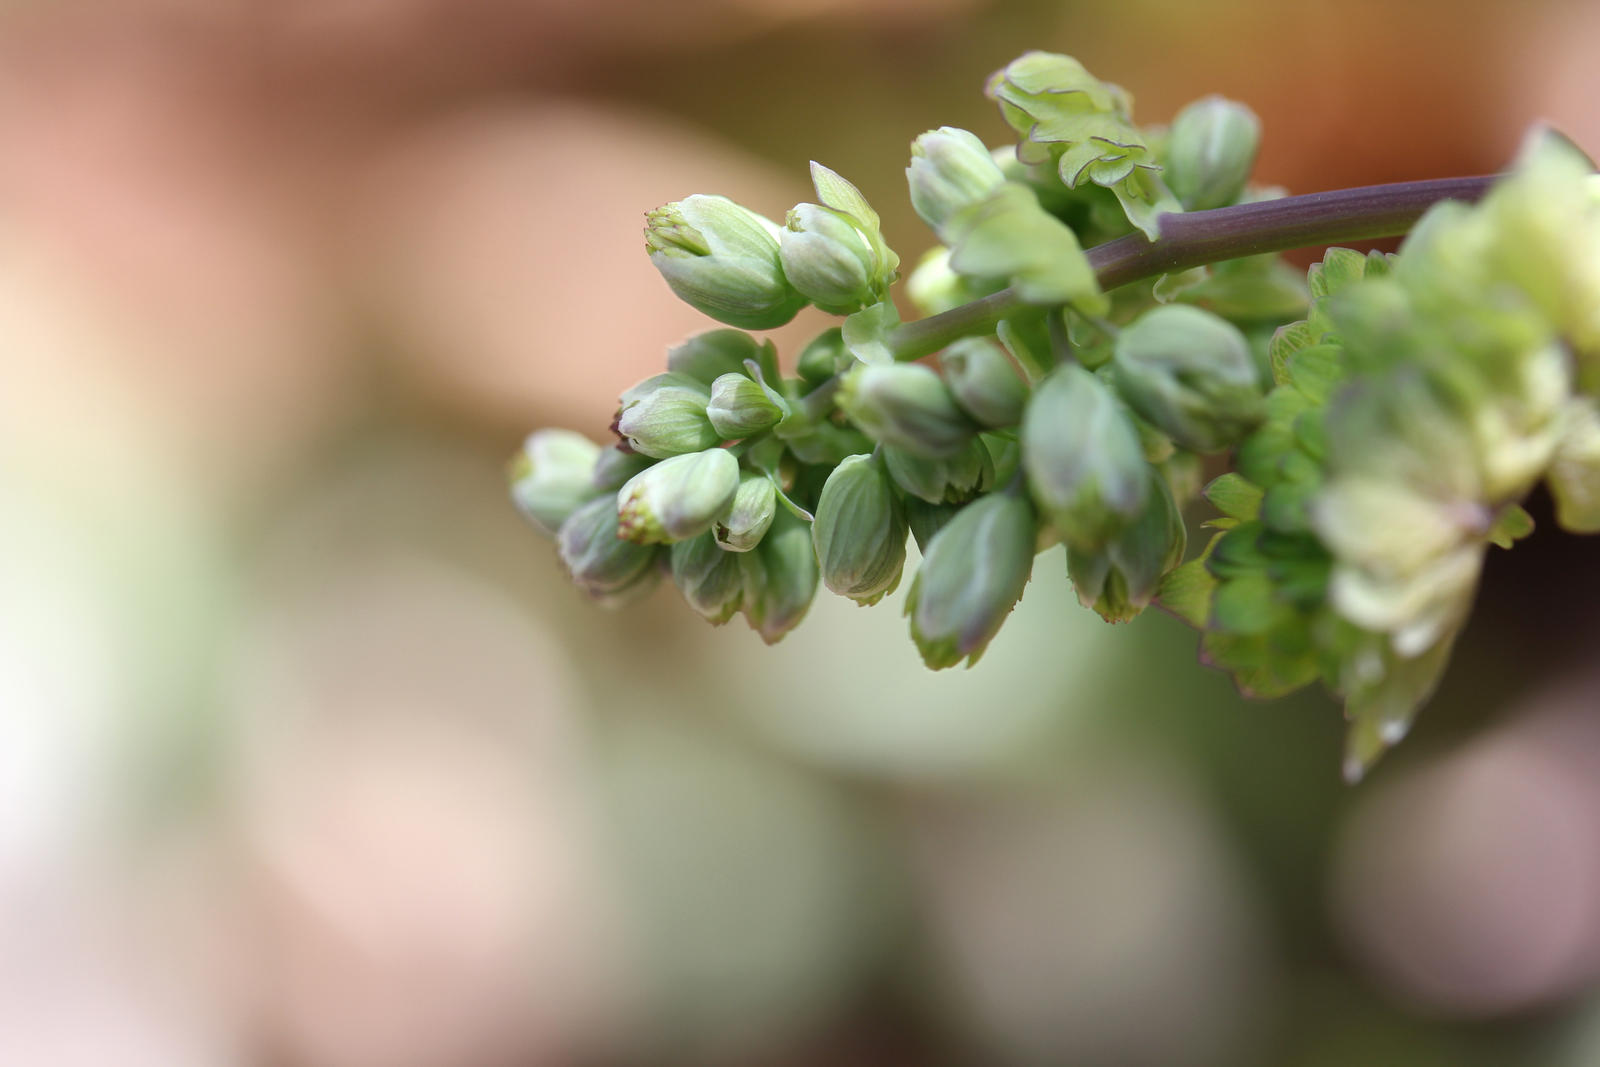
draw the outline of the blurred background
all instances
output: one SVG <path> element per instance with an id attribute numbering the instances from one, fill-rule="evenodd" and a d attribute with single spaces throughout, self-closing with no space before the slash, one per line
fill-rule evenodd
<path id="1" fill-rule="evenodd" d="M 1600 1063 L 1600 587 L 1594 548 L 1553 529 L 1492 560 L 1479 611 L 1444 686 L 1409 739 L 1358 789 L 1340 784 L 1341 719 L 1321 694 L 1250 704 L 1195 661 L 1193 634 L 1156 614 L 1113 632 L 1073 602 L 1058 551 L 1043 557 L 1016 616 L 975 670 L 924 672 L 893 601 L 871 612 L 823 594 L 802 629 L 770 651 L 740 623 L 706 628 L 666 590 L 618 615 L 588 606 L 506 499 L 503 465 L 529 429 L 558 424 L 602 437 L 616 397 L 705 320 L 674 300 L 641 253 L 642 212 L 693 192 L 721 192 L 775 217 L 807 196 L 806 161 L 817 158 L 859 183 L 909 263 L 930 243 L 903 195 L 908 141 L 940 123 L 1003 139 L 983 78 L 1026 48 L 1066 51 L 1136 94 L 1140 119 L 1163 122 L 1192 97 L 1219 91 L 1255 107 L 1267 131 L 1257 177 L 1298 190 L 1496 170 L 1538 118 L 1600 150 L 1600 5 L 1591 2 L 1160 0 L 4 0 L 0 14 L 0 1063 L 39 1067 L 529 1067 L 614 1064 L 1589 1065 Z M 777 332 L 790 358 L 817 318 Z"/>

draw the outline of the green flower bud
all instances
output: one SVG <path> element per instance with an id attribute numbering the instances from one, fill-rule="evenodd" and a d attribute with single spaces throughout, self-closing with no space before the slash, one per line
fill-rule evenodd
<path id="1" fill-rule="evenodd" d="M 772 348 L 771 341 L 763 343 L 743 331 L 728 329 L 718 329 L 695 335 L 668 351 L 668 372 L 692 379 L 709 388 L 715 380 L 723 374 L 744 372 L 746 359 L 761 362 L 765 349 Z"/>
<path id="2" fill-rule="evenodd" d="M 766 474 L 753 471 L 746 471 L 741 474 L 740 484 L 729 512 L 714 524 L 712 532 L 718 545 L 729 552 L 742 553 L 754 549 L 766 534 L 774 519 L 777 510 L 775 486 Z"/>
<path id="3" fill-rule="evenodd" d="M 722 323 L 746 329 L 771 329 L 789 322 L 807 301 L 785 278 L 780 257 L 779 228 L 767 219 L 721 196 L 695 195 L 647 213 L 646 246 L 652 262 L 679 298 Z"/>
<path id="4" fill-rule="evenodd" d="M 561 525 L 557 537 L 558 552 L 562 563 L 574 582 L 589 595 L 601 600 L 614 599 L 651 580 L 658 551 L 655 547 L 632 543 L 619 538 L 619 516 L 616 499 L 607 496 L 592 500 L 578 509 Z"/>
<path id="5" fill-rule="evenodd" d="M 744 598 L 744 581 L 739 556 L 720 549 L 710 532 L 672 545 L 670 549 L 671 572 L 674 582 L 690 606 L 715 626 L 725 623 L 741 608 Z"/>
<path id="6" fill-rule="evenodd" d="M 916 497 L 910 497 L 904 502 L 909 528 L 920 552 L 925 555 L 932 539 L 963 507 L 958 504 L 931 504 Z"/>
<path id="7" fill-rule="evenodd" d="M 1265 397 L 1254 358 L 1244 335 L 1233 325 L 1211 313 L 1190 305 L 1173 304 L 1154 308 L 1123 329 L 1116 341 L 1113 369 L 1115 383 L 1122 396 L 1135 411 L 1183 447 L 1200 452 L 1215 452 L 1238 442 L 1260 423 L 1265 415 Z"/>
<path id="8" fill-rule="evenodd" d="M 869 454 L 847 457 L 829 476 L 820 495 L 811 530 L 823 581 L 830 590 L 867 606 L 876 603 L 898 586 L 905 559 L 908 528 L 904 512 L 881 462 Z"/>
<path id="9" fill-rule="evenodd" d="M 1067 550 L 1068 570 L 1080 602 L 1113 623 L 1129 621 L 1138 616 L 1154 597 L 1164 576 L 1181 562 L 1186 545 L 1187 531 L 1165 480 L 1152 469 L 1151 487 L 1139 518 L 1112 541 L 1105 550 L 1093 554 Z"/>
<path id="10" fill-rule="evenodd" d="M 727 373 L 715 379 L 706 412 L 711 424 L 721 439 L 741 440 L 771 428 L 784 418 L 786 411 L 764 386 L 742 373 Z"/>
<path id="11" fill-rule="evenodd" d="M 994 463 L 987 448 L 980 438 L 973 438 L 963 450 L 954 456 L 942 459 L 928 459 L 888 445 L 883 448 L 882 455 L 887 472 L 898 487 L 912 496 L 932 504 L 963 504 L 994 484 Z"/>
<path id="12" fill-rule="evenodd" d="M 546 429 L 531 434 L 512 462 L 510 472 L 512 498 L 519 510 L 543 532 L 553 536 L 568 517 L 597 492 L 590 479 L 602 452 L 599 446 L 580 434 L 560 429 Z"/>
<path id="13" fill-rule="evenodd" d="M 961 411 L 942 379 L 930 368 L 915 364 L 860 364 L 845 375 L 837 404 L 863 432 L 875 440 L 931 459 L 957 454 L 978 430 L 977 426 Z"/>
<path id="14" fill-rule="evenodd" d="M 1260 123 L 1254 113 L 1244 105 L 1213 95 L 1191 103 L 1178 114 L 1168 134 L 1166 182 L 1188 210 L 1215 208 L 1233 203 L 1244 189 L 1255 160 L 1260 137 Z"/>
<path id="15" fill-rule="evenodd" d="M 881 270 L 872 243 L 845 214 L 829 208 L 807 202 L 790 210 L 781 239 L 781 260 L 784 273 L 792 285 L 820 308 L 834 314 L 849 314 L 877 301 L 876 280 Z"/>
<path id="16" fill-rule="evenodd" d="M 820 575 L 808 524 L 780 509 L 769 532 L 754 551 L 737 556 L 744 578 L 744 610 L 748 622 L 767 644 L 774 644 L 801 622 L 815 597 Z"/>
<path id="17" fill-rule="evenodd" d="M 947 126 L 921 134 L 913 143 L 911 162 L 906 171 L 912 204 L 918 216 L 940 234 L 950 218 L 963 209 L 981 201 L 1006 180 L 990 151 L 977 136 L 963 129 Z"/>
<path id="18" fill-rule="evenodd" d="M 873 442 L 853 427 L 840 425 L 828 420 L 817 421 L 793 417 L 782 424 L 776 433 L 801 463 L 823 465 L 831 468 L 847 457 L 871 450 Z"/>
<path id="19" fill-rule="evenodd" d="M 634 451 L 658 459 L 695 452 L 714 446 L 722 440 L 707 416 L 708 391 L 694 380 L 681 375 L 666 373 L 645 380 L 622 394 L 614 429 Z"/>
<path id="20" fill-rule="evenodd" d="M 1098 552 L 1141 514 L 1149 487 L 1148 464 L 1143 457 L 1137 431 L 1108 386 L 1095 375 L 1074 364 L 1058 367 L 1036 388 L 1024 414 L 1021 437 L 1024 467 L 1034 500 L 1068 545 L 1082 552 Z"/>
<path id="21" fill-rule="evenodd" d="M 953 343 L 938 358 L 947 385 L 959 406 L 980 424 L 992 428 L 1013 427 L 1020 422 L 1028 394 L 1028 387 L 1010 358 L 997 344 L 985 338 L 966 338 Z"/>
<path id="22" fill-rule="evenodd" d="M 595 490 L 613 494 L 632 477 L 646 469 L 655 462 L 653 458 L 628 450 L 619 444 L 614 447 L 603 449 L 595 465 L 591 478 L 591 484 Z"/>
<path id="23" fill-rule="evenodd" d="M 824 332 L 807 344 L 798 357 L 796 372 L 802 380 L 812 386 L 820 385 L 854 362 L 844 343 L 841 328 L 835 327 Z"/>
<path id="24" fill-rule="evenodd" d="M 740 484 L 738 462 L 728 450 L 713 448 L 696 453 L 669 458 L 645 470 L 623 486 L 617 496 L 621 519 L 618 537 L 643 544 L 683 541 L 706 531 L 729 510 Z"/>
<path id="25" fill-rule="evenodd" d="M 950 668 L 965 658 L 975 664 L 1021 597 L 1032 570 L 1036 533 L 1036 516 L 1028 501 L 1021 493 L 1001 492 L 987 495 L 965 506 L 932 537 L 905 604 L 914 640 L 928 668 Z"/>

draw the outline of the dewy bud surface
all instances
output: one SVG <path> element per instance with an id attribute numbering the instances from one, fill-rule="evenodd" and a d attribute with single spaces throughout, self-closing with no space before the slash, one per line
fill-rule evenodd
<path id="1" fill-rule="evenodd" d="M 647 213 L 646 246 L 652 262 L 676 294 L 692 306 L 720 322 L 745 329 L 771 329 L 789 322 L 807 301 L 787 280 L 782 269 L 777 225 L 722 196 L 695 195 Z"/>
<path id="2" fill-rule="evenodd" d="M 1069 546 L 1085 552 L 1097 552 L 1139 516 L 1148 490 L 1148 469 L 1136 430 L 1107 384 L 1080 366 L 1069 365 L 1056 368 L 1036 389 L 1025 412 L 1021 436 L 1024 468 L 1034 501 Z"/>
<path id="3" fill-rule="evenodd" d="M 1033 509 L 1022 493 L 997 491 L 966 505 L 933 534 L 906 603 L 913 638 L 927 666 L 936 670 L 952 666 L 965 659 L 975 664 L 1021 597 L 1032 570 L 1037 525 Z"/>
<path id="4" fill-rule="evenodd" d="M 1231 204 L 1242 194 L 1255 161 L 1260 137 L 1260 123 L 1254 113 L 1244 105 L 1213 95 L 1191 103 L 1178 114 L 1170 129 L 1167 146 L 1167 184 L 1188 210 L 1210 209 Z"/>
<path id="5" fill-rule="evenodd" d="M 960 409 L 944 382 L 933 369 L 915 364 L 859 364 L 846 375 L 837 401 L 859 429 L 875 440 L 929 458 L 949 457 L 960 451 L 979 429 Z"/>
<path id="6" fill-rule="evenodd" d="M 741 481 L 737 461 L 727 450 L 716 448 L 666 459 L 631 479 L 617 494 L 620 516 L 619 537 L 642 544 L 665 543 L 685 540 L 707 531 L 731 506 Z"/>
<path id="7" fill-rule="evenodd" d="M 1005 177 L 989 150 L 977 136 L 964 129 L 946 126 L 923 133 L 913 142 L 911 162 L 906 171 L 912 204 L 919 217 L 939 234 L 950 220 L 961 210 L 983 200 L 996 188 L 1005 182 Z"/>
<path id="8" fill-rule="evenodd" d="M 1214 314 L 1189 305 L 1173 304 L 1151 309 L 1120 333 L 1116 341 L 1113 367 L 1114 381 L 1121 395 L 1136 412 L 1185 448 L 1200 452 L 1215 452 L 1238 442 L 1261 422 L 1265 414 L 1265 397 L 1257 366 L 1243 334 L 1232 324 Z"/>
<path id="9" fill-rule="evenodd" d="M 906 556 L 906 539 L 909 532 L 904 512 L 881 461 L 867 454 L 845 458 L 828 477 L 819 498 L 811 533 L 824 584 L 832 591 L 864 605 L 875 604 L 898 585 Z"/>
<path id="10" fill-rule="evenodd" d="M 599 492 L 592 483 L 592 477 L 601 454 L 599 446 L 580 434 L 560 429 L 544 429 L 531 434 L 513 461 L 511 471 L 511 494 L 519 510 L 543 532 L 553 536 L 568 517 Z"/>

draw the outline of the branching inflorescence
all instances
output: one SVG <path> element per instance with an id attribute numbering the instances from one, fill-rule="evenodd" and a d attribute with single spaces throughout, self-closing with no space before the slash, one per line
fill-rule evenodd
<path id="1" fill-rule="evenodd" d="M 872 605 L 900 584 L 911 536 L 923 555 L 905 604 L 915 645 L 933 669 L 977 660 L 1023 593 L 1038 554 L 1060 542 L 1078 598 L 1110 622 L 1129 621 L 1154 602 L 1200 629 L 1202 656 L 1251 695 L 1277 696 L 1318 681 L 1343 698 L 1351 725 L 1344 768 L 1352 780 L 1402 735 L 1438 681 L 1470 607 L 1486 551 L 1532 531 L 1520 501 L 1543 480 L 1567 529 L 1600 531 L 1600 190 L 1588 159 L 1557 135 L 1536 130 L 1506 176 L 1411 183 L 1294 197 L 1249 185 L 1260 129 L 1248 108 L 1213 96 L 1189 105 L 1166 130 L 1134 125 L 1129 96 L 1064 56 L 1029 52 L 994 75 L 987 86 L 1018 142 L 993 151 L 971 132 L 943 126 L 916 139 L 907 171 L 912 205 L 940 240 L 909 275 L 906 295 L 927 317 L 903 324 L 889 293 L 900 268 L 871 206 L 851 182 L 813 163 L 817 202 L 795 206 L 782 227 L 720 196 L 692 196 L 647 216 L 646 249 L 676 294 L 723 324 L 670 350 L 665 371 L 622 393 L 610 449 L 562 429 L 534 432 L 513 464 L 513 495 L 526 516 L 552 536 L 575 583 L 603 604 L 625 603 L 668 574 L 694 610 L 716 624 L 740 612 L 769 644 L 801 622 L 818 587 Z M 773 346 L 742 331 L 780 327 L 808 304 L 844 318 L 804 348 L 785 375 Z M 1303 277 L 1274 254 L 1295 247 L 1406 234 L 1398 255 L 1333 249 Z M 1210 505 L 1207 543 L 1187 561 L 1186 510 Z"/>

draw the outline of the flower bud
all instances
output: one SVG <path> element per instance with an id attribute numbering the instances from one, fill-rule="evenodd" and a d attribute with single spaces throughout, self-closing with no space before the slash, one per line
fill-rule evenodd
<path id="1" fill-rule="evenodd" d="M 616 499 L 607 496 L 592 500 L 576 510 L 560 527 L 557 538 L 559 558 L 574 582 L 590 596 L 601 599 L 617 597 L 636 585 L 649 580 L 658 551 L 655 547 L 637 544 L 619 538 L 619 516 Z"/>
<path id="2" fill-rule="evenodd" d="M 888 445 L 883 448 L 882 455 L 889 476 L 898 487 L 912 496 L 932 504 L 961 504 L 990 487 L 994 481 L 994 463 L 982 440 L 975 437 L 956 455 L 942 459 L 928 459 Z"/>
<path id="3" fill-rule="evenodd" d="M 851 370 L 844 379 L 837 402 L 859 429 L 875 440 L 929 458 L 949 457 L 960 451 L 977 431 L 977 426 L 960 410 L 946 385 L 934 370 L 917 364 L 861 364 Z"/>
<path id="4" fill-rule="evenodd" d="M 725 449 L 713 448 L 696 453 L 668 458 L 632 478 L 618 493 L 620 524 L 618 536 L 642 544 L 684 541 L 706 531 L 729 510 L 740 483 L 738 461 Z"/>
<path id="5" fill-rule="evenodd" d="M 543 532 L 553 536 L 568 517 L 598 492 L 590 480 L 602 450 L 587 438 L 567 430 L 547 429 L 532 433 L 512 462 L 510 473 L 512 498 L 519 510 Z"/>
<path id="6" fill-rule="evenodd" d="M 977 136 L 963 129 L 947 126 L 921 134 L 913 143 L 911 161 L 906 171 L 912 203 L 917 215 L 939 234 L 950 218 L 965 207 L 983 200 L 997 187 L 1005 182 L 1005 177 L 988 149 Z"/>
<path id="7" fill-rule="evenodd" d="M 806 203 L 791 209 L 781 239 L 781 260 L 784 273 L 792 285 L 819 308 L 834 314 L 849 314 L 877 301 L 875 287 L 880 268 L 872 243 L 846 215 L 828 207 Z"/>
<path id="8" fill-rule="evenodd" d="M 728 621 L 743 605 L 744 583 L 739 556 L 722 550 L 709 532 L 672 545 L 670 549 L 671 572 L 674 582 L 689 605 L 715 626 Z"/>
<path id="9" fill-rule="evenodd" d="M 983 338 L 965 338 L 953 343 L 938 358 L 947 385 L 959 406 L 980 424 L 991 429 L 1015 426 L 1020 422 L 1028 394 L 1028 388 L 1011 359 L 996 343 Z"/>
<path id="10" fill-rule="evenodd" d="M 768 533 L 755 550 L 738 556 L 744 579 L 744 609 L 747 620 L 768 645 L 774 644 L 801 622 L 815 597 L 819 575 L 811 533 L 806 523 L 781 509 Z"/>
<path id="11" fill-rule="evenodd" d="M 730 329 L 718 329 L 697 334 L 669 350 L 667 364 L 669 372 L 692 379 L 709 388 L 716 379 L 725 373 L 744 373 L 746 360 L 761 360 L 764 348 L 771 347 L 771 342 L 762 343 L 743 331 Z"/>
<path id="12" fill-rule="evenodd" d="M 1207 311 L 1183 303 L 1155 307 L 1122 330 L 1116 341 L 1113 367 L 1114 381 L 1121 395 L 1136 412 L 1183 447 L 1200 452 L 1215 452 L 1238 442 L 1260 423 L 1265 414 L 1265 398 L 1257 367 L 1244 334 L 1227 321 Z"/>
<path id="13" fill-rule="evenodd" d="M 619 444 L 602 450 L 591 475 L 591 484 L 595 490 L 613 494 L 632 477 L 652 465 L 656 461 L 651 457 L 625 449 Z"/>
<path id="14" fill-rule="evenodd" d="M 1255 160 L 1260 136 L 1260 124 L 1254 113 L 1243 105 L 1214 95 L 1192 102 L 1177 115 L 1168 134 L 1166 182 L 1188 211 L 1220 207 L 1233 203 L 1244 189 Z"/>
<path id="15" fill-rule="evenodd" d="M 1152 469 L 1145 506 L 1137 520 L 1119 535 L 1101 552 L 1085 553 L 1067 549 L 1068 570 L 1080 602 L 1113 623 L 1130 621 L 1142 612 L 1155 595 L 1164 576 L 1182 561 L 1187 536 L 1183 521 L 1164 479 Z"/>
<path id="16" fill-rule="evenodd" d="M 1033 499 L 1067 544 L 1083 552 L 1097 552 L 1140 515 L 1149 488 L 1148 465 L 1143 457 L 1137 431 L 1106 384 L 1081 366 L 1059 366 L 1036 388 L 1024 414 L 1021 437 L 1024 467 Z"/>
<path id="17" fill-rule="evenodd" d="M 950 668 L 965 658 L 975 664 L 1021 596 L 1032 571 L 1037 519 L 1026 497 L 1016 492 L 991 493 L 965 506 L 939 529 L 929 544 L 906 601 L 912 636 L 928 668 Z"/>
<path id="18" fill-rule="evenodd" d="M 771 329 L 789 322 L 807 301 L 785 278 L 780 257 L 777 225 L 724 197 L 696 195 L 647 213 L 646 245 L 650 258 L 674 292 L 687 303 L 722 323 L 746 329 Z"/>
<path id="19" fill-rule="evenodd" d="M 742 553 L 754 549 L 766 534 L 774 519 L 777 510 L 775 486 L 767 475 L 756 471 L 746 471 L 741 474 L 740 484 L 729 512 L 714 524 L 712 532 L 718 545 L 729 552 Z"/>
<path id="20" fill-rule="evenodd" d="M 961 504 L 931 504 L 917 497 L 909 497 L 904 503 L 910 531 L 919 551 L 925 555 L 933 537 L 963 508 Z"/>
<path id="21" fill-rule="evenodd" d="M 706 413 L 709 392 L 693 380 L 678 374 L 666 373 L 645 380 L 622 394 L 614 429 L 634 451 L 658 459 L 700 451 L 718 444 L 721 440 Z"/>
<path id="22" fill-rule="evenodd" d="M 905 560 L 908 529 L 904 512 L 880 460 L 868 454 L 845 458 L 829 476 L 821 492 L 811 531 L 823 581 L 830 590 L 865 605 L 875 604 L 898 585 Z"/>
<path id="23" fill-rule="evenodd" d="M 786 411 L 766 388 L 743 373 L 727 373 L 715 379 L 706 412 L 711 424 L 721 439 L 741 440 L 771 428 L 784 418 Z"/>
<path id="24" fill-rule="evenodd" d="M 824 332 L 807 344 L 798 357 L 796 371 L 802 380 L 812 386 L 820 385 L 854 362 L 843 340 L 841 327 L 834 327 Z"/>

